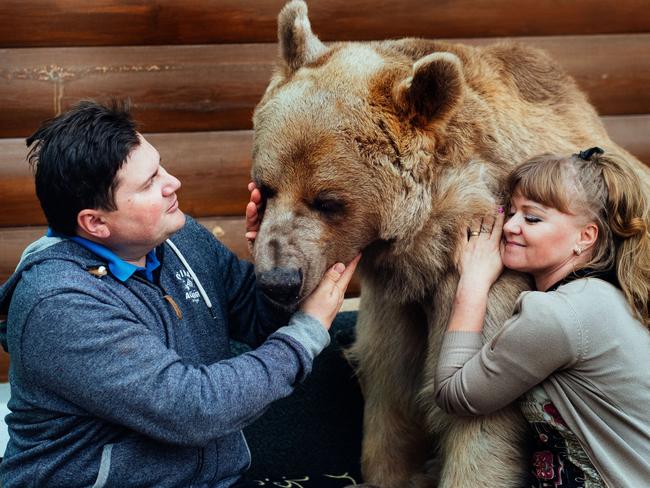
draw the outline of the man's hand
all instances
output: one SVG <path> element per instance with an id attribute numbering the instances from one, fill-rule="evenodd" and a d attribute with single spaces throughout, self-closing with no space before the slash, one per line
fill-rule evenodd
<path id="1" fill-rule="evenodd" d="M 358 254 L 346 267 L 343 263 L 337 263 L 328 270 L 318 286 L 304 302 L 301 307 L 301 310 L 317 319 L 329 330 L 332 322 L 340 309 L 343 302 L 346 290 L 353 275 L 362 254 Z"/>
<path id="2" fill-rule="evenodd" d="M 253 181 L 248 184 L 248 189 L 250 193 L 250 199 L 246 207 L 246 231 L 245 236 L 247 240 L 248 248 L 251 255 L 253 255 L 253 248 L 256 237 L 260 227 L 259 209 L 262 201 L 261 193 Z"/>

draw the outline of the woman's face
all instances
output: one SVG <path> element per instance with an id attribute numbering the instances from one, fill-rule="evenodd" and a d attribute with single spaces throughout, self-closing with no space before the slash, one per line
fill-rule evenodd
<path id="1" fill-rule="evenodd" d="M 576 215 L 568 214 L 525 198 L 515 193 L 503 228 L 504 244 L 502 259 L 505 267 L 518 271 L 530 273 L 535 280 L 538 290 L 545 290 L 574 270 L 580 262 L 585 261 L 585 256 L 577 256 L 574 251 L 583 241 L 584 219 Z"/>

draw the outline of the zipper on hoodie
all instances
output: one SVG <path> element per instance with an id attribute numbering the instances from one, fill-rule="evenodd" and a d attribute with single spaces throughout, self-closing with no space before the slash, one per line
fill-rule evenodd
<path id="1" fill-rule="evenodd" d="M 181 309 L 171 295 L 165 293 L 165 290 L 161 287 L 140 276 L 133 274 L 132 278 L 153 288 L 157 291 L 160 295 L 171 307 L 174 312 L 174 314 L 180 321 L 183 317 Z"/>
<path id="2" fill-rule="evenodd" d="M 182 314 L 178 305 L 172 300 L 171 296 L 165 294 L 164 290 L 159 286 L 151 282 L 146 279 L 135 274 L 130 277 L 139 282 L 144 284 L 150 288 L 155 289 L 159 296 L 169 304 L 174 311 L 174 315 L 180 320 L 182 318 Z M 174 325 L 172 324 L 166 325 L 167 320 L 163 320 L 162 324 L 165 336 L 165 343 L 169 346 L 172 342 L 171 336 L 172 332 L 168 327 Z M 130 288 L 126 282 L 125 284 L 126 286 Z M 169 300 L 165 297 L 169 296 Z M 178 311 L 175 309 L 178 308 Z"/>

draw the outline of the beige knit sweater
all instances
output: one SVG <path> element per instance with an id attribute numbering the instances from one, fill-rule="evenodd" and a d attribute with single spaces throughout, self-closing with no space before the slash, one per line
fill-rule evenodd
<path id="1" fill-rule="evenodd" d="M 620 290 L 600 279 L 586 278 L 570 282 L 551 292 L 523 292 L 517 301 L 513 316 L 494 339 L 483 346 L 480 332 L 447 332 L 443 342 L 436 378 L 436 400 L 440 407 L 451 413 L 466 415 L 478 415 L 490 413 L 510 403 L 535 385 L 541 384 L 568 426 L 577 436 L 596 469 L 610 488 L 650 487 L 650 333 L 633 315 Z"/>

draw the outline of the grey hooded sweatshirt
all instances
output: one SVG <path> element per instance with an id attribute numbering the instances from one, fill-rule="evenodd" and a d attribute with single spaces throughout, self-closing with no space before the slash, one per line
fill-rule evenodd
<path id="1" fill-rule="evenodd" d="M 4 488 L 21 487 L 228 487 L 249 467 L 250 455 L 241 429 L 258 417 L 274 400 L 287 396 L 311 370 L 313 358 L 329 343 L 329 334 L 317 320 L 300 312 L 290 317 L 266 302 L 256 290 L 253 265 L 239 259 L 189 216 L 183 229 L 155 250 L 161 264 L 153 283 L 136 275 L 122 282 L 106 270 L 106 262 L 72 240 L 45 238 L 30 248 L 13 276 L 0 289 L 0 314 L 7 314 L 5 347 L 11 355 L 10 378 L 11 389 L 10 414 L 6 417 L 10 438 L 0 469 L 0 482 Z M 233 358 L 230 350 L 230 338 L 249 343 L 255 350 Z"/>

